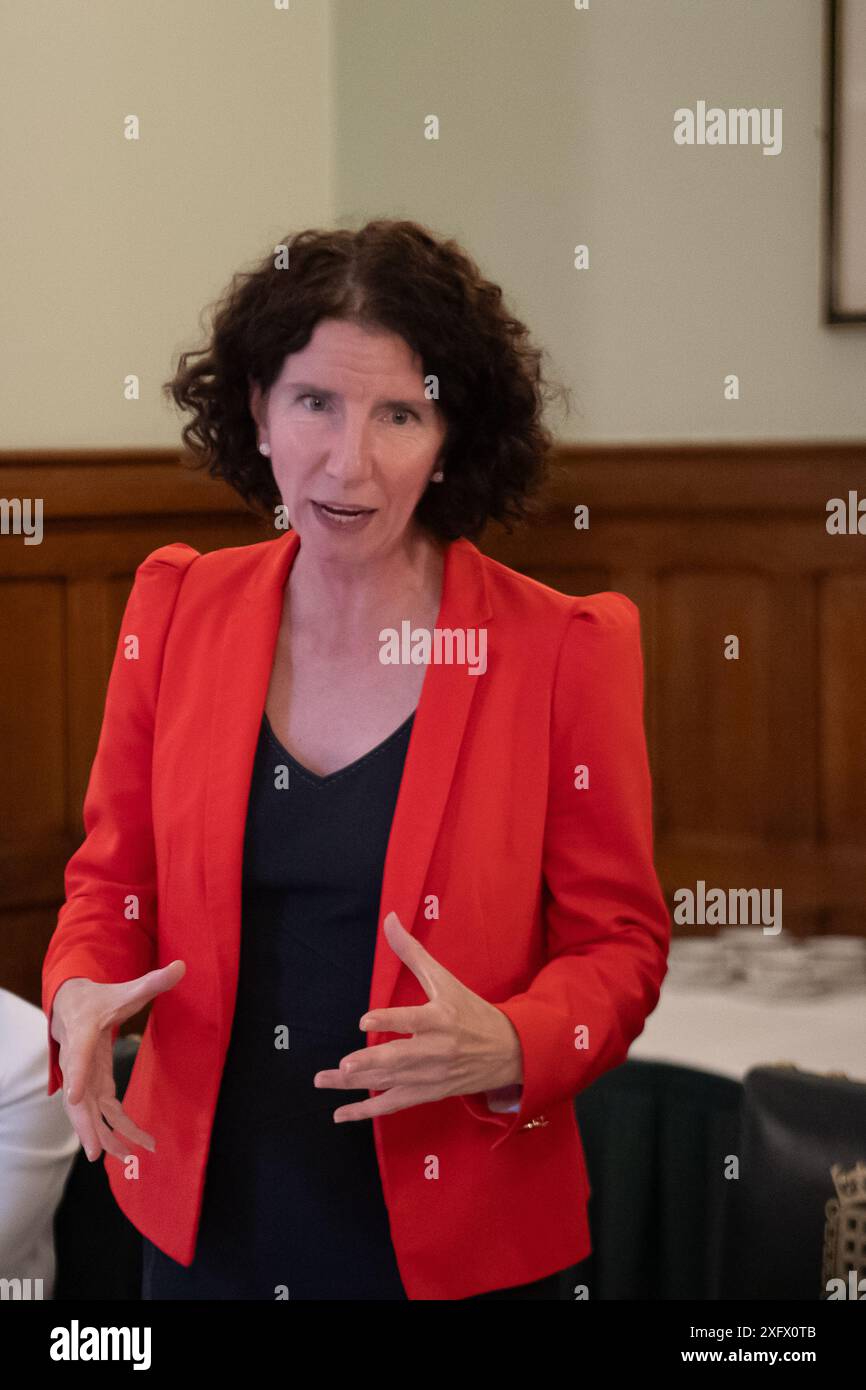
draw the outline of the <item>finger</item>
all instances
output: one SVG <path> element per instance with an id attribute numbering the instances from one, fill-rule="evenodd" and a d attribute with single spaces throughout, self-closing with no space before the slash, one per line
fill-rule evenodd
<path id="1" fill-rule="evenodd" d="M 319 1089 L 362 1090 L 368 1089 L 363 1083 L 352 1080 L 337 1069 L 329 1069 L 317 1073 L 313 1080 L 314 1086 Z"/>
<path id="2" fill-rule="evenodd" d="M 106 1151 L 124 1162 L 131 1156 L 128 1147 L 123 1144 L 120 1139 L 115 1137 L 112 1131 L 99 1114 L 98 1116 L 96 1126 L 99 1139 L 102 1146 Z"/>
<path id="3" fill-rule="evenodd" d="M 339 1071 L 326 1074 L 343 1077 L 346 1089 L 364 1088 L 368 1090 L 381 1090 L 401 1084 L 432 1085 L 443 1083 L 452 1075 L 453 1059 L 448 1044 L 445 1040 L 442 1046 L 432 1049 L 428 1046 L 405 1049 L 385 1055 L 384 1049 L 371 1048 L 369 1056 L 362 1057 L 360 1061 L 347 1068 L 341 1062 Z"/>
<path id="4" fill-rule="evenodd" d="M 432 1068 L 428 1065 L 410 1072 L 402 1068 L 397 1072 L 380 1068 L 365 1074 L 362 1078 L 341 1078 L 340 1073 L 333 1071 L 321 1074 L 327 1079 L 316 1083 L 317 1088 L 350 1091 L 384 1091 L 399 1085 L 417 1084 L 432 1085 L 447 1080 L 447 1073 L 444 1067 Z"/>
<path id="5" fill-rule="evenodd" d="M 92 1109 L 92 1102 L 88 1099 L 72 1104 L 67 1104 L 67 1112 L 89 1161 L 94 1162 L 100 1155 L 101 1149 L 96 1126 L 96 1117 Z"/>
<path id="6" fill-rule="evenodd" d="M 448 980 L 455 978 L 403 927 L 394 911 L 387 913 L 383 923 L 383 929 L 387 940 L 392 949 L 401 961 L 418 979 L 429 999 L 433 999 L 439 989 L 445 986 Z"/>
<path id="7" fill-rule="evenodd" d="M 115 1096 L 100 1102 L 101 1110 L 114 1131 L 120 1132 L 135 1143 L 153 1152 L 156 1146 L 154 1137 L 140 1129 L 131 1118 L 123 1109 L 121 1103 Z"/>
<path id="8" fill-rule="evenodd" d="M 413 1067 L 418 1060 L 422 1063 L 431 1056 L 429 1041 L 422 1045 L 412 1039 L 374 1045 L 350 1054 L 341 1059 L 339 1068 L 322 1070 L 314 1075 L 314 1085 L 338 1085 L 338 1079 L 345 1089 L 369 1088 L 366 1078 L 374 1070 L 401 1068 L 405 1066 Z"/>
<path id="9" fill-rule="evenodd" d="M 92 1025 L 80 1028 L 72 1028 L 72 1035 L 65 1046 L 60 1046 L 58 1057 L 68 1102 L 73 1106 L 82 1103 L 86 1095 L 87 1087 L 99 1034 L 98 1030 Z"/>
<path id="10" fill-rule="evenodd" d="M 437 1088 L 408 1087 L 398 1086 L 384 1092 L 368 1100 L 338 1107 L 334 1113 L 334 1123 L 341 1123 L 360 1120 L 371 1119 L 376 1116 L 392 1113 L 442 1098 Z"/>
<path id="11" fill-rule="evenodd" d="M 108 997 L 109 1004 L 108 1015 L 113 1023 L 122 1023 L 137 1013 L 154 998 L 172 988 L 182 979 L 186 972 L 185 962 L 178 959 L 165 966 L 152 970 L 133 980 L 110 985 L 109 988 L 112 992 Z"/>
<path id="12" fill-rule="evenodd" d="M 436 1015 L 428 1003 L 423 1005 L 405 1006 L 372 1010 L 363 1016 L 359 1024 L 360 1030 L 370 1033 L 391 1033 L 412 1035 L 423 1032 L 436 1025 Z"/>

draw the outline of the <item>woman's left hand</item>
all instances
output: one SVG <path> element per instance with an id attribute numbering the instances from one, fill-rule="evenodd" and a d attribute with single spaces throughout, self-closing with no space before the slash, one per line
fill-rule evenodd
<path id="1" fill-rule="evenodd" d="M 435 959 L 401 924 L 395 912 L 390 912 L 382 924 L 389 945 L 420 982 L 429 999 L 427 1004 L 372 1010 L 363 1016 L 359 1026 L 366 1031 L 411 1034 L 408 1039 L 394 1040 L 360 1049 L 342 1058 L 338 1069 L 318 1072 L 313 1079 L 316 1087 L 352 1090 L 369 1089 L 382 1094 L 335 1110 L 334 1122 L 365 1119 L 448 1097 L 496 1090 L 522 1083 L 522 1054 L 518 1034 L 506 1014 L 467 988 Z"/>

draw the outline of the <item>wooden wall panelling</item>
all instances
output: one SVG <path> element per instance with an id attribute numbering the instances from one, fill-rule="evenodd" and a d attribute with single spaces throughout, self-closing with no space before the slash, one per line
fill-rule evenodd
<path id="1" fill-rule="evenodd" d="M 486 549 L 516 569 L 526 569 L 569 593 L 609 587 L 628 594 L 640 607 L 646 674 L 645 712 L 655 793 L 657 864 L 664 887 L 693 886 L 698 878 L 723 887 L 783 887 L 785 924 L 795 931 L 866 931 L 866 754 L 863 718 L 866 538 L 827 535 L 826 506 L 830 497 L 866 496 L 866 449 L 861 443 L 815 444 L 564 448 L 542 526 L 507 537 L 492 533 Z M 738 663 L 716 661 L 717 627 L 735 631 L 738 624 L 748 634 Z M 590 505 L 590 530 L 575 532 L 571 516 L 576 500 Z"/>
<path id="2" fill-rule="evenodd" d="M 822 760 L 820 794 L 821 831 L 826 840 L 843 846 L 861 844 L 866 840 L 866 697 L 866 576 L 825 576 L 819 587 L 820 645 L 816 652 L 822 675 L 819 734 L 824 756 Z"/>
<path id="3" fill-rule="evenodd" d="M 180 467 L 172 451 L 99 454 L 72 451 L 47 454 L 0 455 L 0 496 L 42 498 L 44 536 L 40 545 L 25 545 L 21 536 L 0 536 L 0 641 L 4 659 L 4 685 L 0 711 L 0 744 L 4 769 L 0 797 L 0 985 L 39 1003 L 41 964 L 63 895 L 63 869 L 83 836 L 82 803 L 102 719 L 106 689 L 122 614 L 136 567 L 152 549 L 178 539 L 203 551 L 264 540 L 273 535 L 264 522 L 248 513 L 225 485 Z"/>

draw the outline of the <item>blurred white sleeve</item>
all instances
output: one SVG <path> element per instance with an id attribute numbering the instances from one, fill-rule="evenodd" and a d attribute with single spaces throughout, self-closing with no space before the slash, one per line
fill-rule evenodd
<path id="1" fill-rule="evenodd" d="M 46 1040 L 46 1018 L 41 1009 L 0 988 L 0 1279 L 42 1279 L 42 1298 L 53 1298 L 55 1267 L 53 1219 L 80 1142 L 64 1109 L 61 1090 L 47 1096 L 49 1055 Z"/>

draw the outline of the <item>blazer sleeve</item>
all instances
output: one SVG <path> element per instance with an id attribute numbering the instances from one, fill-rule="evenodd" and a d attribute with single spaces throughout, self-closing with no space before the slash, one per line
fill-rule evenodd
<path id="1" fill-rule="evenodd" d="M 560 651 L 552 698 L 548 802 L 544 835 L 542 904 L 546 962 L 525 990 L 497 1004 L 518 1032 L 523 1058 L 523 1089 L 509 1117 L 492 1115 L 483 1095 L 461 1098 L 476 1118 L 495 1121 L 502 1128 L 493 1149 L 533 1121 L 544 1120 L 544 1110 L 572 1099 L 605 1072 L 621 1064 L 658 1001 L 670 944 L 670 918 L 654 866 L 651 781 L 643 718 L 644 679 L 639 610 L 624 594 L 607 592 L 576 600 Z M 576 788 L 576 769 L 586 766 L 589 785 Z"/>
<path id="2" fill-rule="evenodd" d="M 48 1096 L 62 1086 L 58 1044 L 49 1031 L 54 993 L 65 980 L 79 976 L 104 984 L 134 979 L 154 967 L 156 923 L 156 865 L 151 810 L 151 775 L 154 720 L 166 638 L 184 574 L 199 552 L 180 542 L 156 548 L 138 567 L 123 616 L 107 690 L 102 725 L 83 805 L 85 839 L 65 868 L 65 899 L 43 963 L 42 1006 L 48 1025 L 49 1049 Z M 138 919 L 127 917 L 125 899 L 132 893 L 138 898 Z"/>

